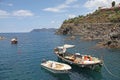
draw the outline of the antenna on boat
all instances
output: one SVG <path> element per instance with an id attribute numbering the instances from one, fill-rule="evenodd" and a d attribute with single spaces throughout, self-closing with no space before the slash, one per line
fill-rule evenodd
<path id="1" fill-rule="evenodd" d="M 104 59 L 104 53 L 102 53 L 100 58 L 102 61 L 103 63 Z"/>

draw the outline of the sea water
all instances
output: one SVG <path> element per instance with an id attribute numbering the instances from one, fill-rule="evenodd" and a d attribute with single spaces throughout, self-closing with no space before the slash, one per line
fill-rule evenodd
<path id="1" fill-rule="evenodd" d="M 97 42 L 98 41 L 84 41 L 80 40 L 80 37 L 77 37 L 77 35 L 75 40 L 66 40 L 66 37 L 68 36 L 59 35 L 55 35 L 54 32 L 42 31 L 41 32 L 25 33 L 0 33 L 0 36 L 4 36 L 5 38 L 4 40 L 0 40 L 0 80 L 120 80 L 120 50 L 118 49 L 112 49 L 100 48 L 96 48 L 94 47 Z M 76 47 L 72 49 L 68 50 L 71 51 L 73 53 L 75 52 L 83 54 L 88 54 L 97 57 L 102 57 L 104 61 L 105 67 L 103 64 L 103 66 L 99 72 L 88 69 L 76 67 L 77 66 L 73 66 L 72 69 L 69 74 L 64 75 L 60 74 L 54 74 L 44 69 L 40 66 L 41 61 L 44 59 L 48 60 L 52 60 L 59 61 L 55 54 L 54 53 L 54 48 L 64 44 L 71 44 L 76 45 Z M 18 44 L 11 44 L 10 40 L 14 37 L 17 37 L 18 39 Z"/>

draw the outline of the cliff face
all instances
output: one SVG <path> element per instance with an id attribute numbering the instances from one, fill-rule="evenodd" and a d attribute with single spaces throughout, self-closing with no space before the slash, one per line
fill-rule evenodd
<path id="1" fill-rule="evenodd" d="M 109 47 L 111 47 L 120 48 L 120 22 L 119 24 L 120 20 L 120 9 L 117 10 L 113 9 L 111 10 L 96 10 L 94 13 L 86 15 L 87 16 L 81 16 L 71 19 L 65 20 L 60 28 L 56 33 L 59 34 L 63 34 L 67 35 L 66 34 L 76 35 L 80 35 L 83 37 L 80 39 L 87 40 L 100 40 L 102 41 L 102 45 Z"/>

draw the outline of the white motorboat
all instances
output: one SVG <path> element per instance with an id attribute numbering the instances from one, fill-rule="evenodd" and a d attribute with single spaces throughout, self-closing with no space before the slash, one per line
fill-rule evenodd
<path id="1" fill-rule="evenodd" d="M 11 40 L 11 44 L 17 44 L 18 42 L 17 38 L 12 38 Z"/>
<path id="2" fill-rule="evenodd" d="M 69 71 L 70 69 L 71 71 L 71 66 L 70 66 L 67 64 L 62 63 L 54 61 L 48 60 L 49 61 L 45 61 L 41 63 L 41 66 L 47 70 L 53 73 L 68 73 Z"/>

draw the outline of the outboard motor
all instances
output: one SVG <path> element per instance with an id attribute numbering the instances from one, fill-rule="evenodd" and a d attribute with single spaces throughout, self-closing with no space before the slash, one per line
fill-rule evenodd
<path id="1" fill-rule="evenodd" d="M 55 53 L 59 53 L 59 49 L 57 48 L 55 48 L 54 51 Z"/>

